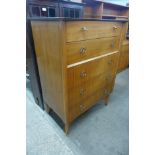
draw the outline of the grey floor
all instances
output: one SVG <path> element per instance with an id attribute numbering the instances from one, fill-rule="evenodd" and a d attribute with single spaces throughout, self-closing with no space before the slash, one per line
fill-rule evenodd
<path id="1" fill-rule="evenodd" d="M 26 123 L 27 133 L 27 137 L 26 141 L 27 145 L 27 155 L 128 155 L 129 153 L 129 91 L 129 83 L 128 76 L 129 78 L 129 73 L 128 69 L 117 75 L 116 81 L 113 93 L 111 95 L 108 106 L 104 106 L 104 102 L 100 102 L 74 122 L 71 127 L 69 131 L 69 135 L 67 137 L 62 130 L 50 116 L 46 112 L 41 110 L 34 102 L 35 102 L 30 89 L 29 83 L 27 80 L 27 119 Z"/>

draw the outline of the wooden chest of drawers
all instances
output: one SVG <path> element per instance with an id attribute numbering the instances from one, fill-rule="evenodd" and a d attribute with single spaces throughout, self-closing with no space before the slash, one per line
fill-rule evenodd
<path id="1" fill-rule="evenodd" d="M 32 19 L 31 23 L 34 41 L 36 54 L 41 82 L 43 94 L 44 103 L 54 110 L 57 115 L 61 118 L 65 125 L 65 131 L 67 132 L 70 124 L 81 114 L 87 110 L 92 106 L 102 99 L 107 100 L 109 96 L 113 89 L 118 64 L 120 43 L 121 41 L 123 21 L 111 21 L 83 19 L 79 20 L 63 19 L 59 18 L 53 19 L 47 19 Z"/>

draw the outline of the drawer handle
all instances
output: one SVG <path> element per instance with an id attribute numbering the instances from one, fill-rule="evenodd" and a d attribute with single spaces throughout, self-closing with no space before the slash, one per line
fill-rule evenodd
<path id="1" fill-rule="evenodd" d="M 81 28 L 82 31 L 88 31 L 88 28 L 84 26 L 84 27 Z"/>
<path id="2" fill-rule="evenodd" d="M 86 77 L 87 75 L 88 74 L 84 71 L 83 70 L 80 74 L 81 77 Z"/>
<path id="3" fill-rule="evenodd" d="M 111 60 L 107 62 L 109 63 L 108 64 L 110 65 L 114 62 Z"/>
<path id="4" fill-rule="evenodd" d="M 86 52 L 86 48 L 81 48 L 80 50 L 80 54 L 84 54 Z"/>
<path id="5" fill-rule="evenodd" d="M 80 91 L 80 95 L 83 96 L 85 94 L 86 90 L 82 88 Z"/>
<path id="6" fill-rule="evenodd" d="M 113 30 L 117 30 L 119 28 L 117 26 L 113 26 Z"/>

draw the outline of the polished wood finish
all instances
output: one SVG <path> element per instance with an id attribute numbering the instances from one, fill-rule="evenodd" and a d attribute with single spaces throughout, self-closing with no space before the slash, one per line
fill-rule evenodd
<path id="1" fill-rule="evenodd" d="M 98 100 L 107 96 L 111 93 L 113 86 L 117 69 L 117 64 L 119 56 L 118 51 L 117 53 L 109 55 L 109 56 L 105 58 L 106 57 L 101 58 L 98 60 L 92 61 L 82 65 L 84 65 L 84 67 L 80 65 L 78 67 L 69 68 L 68 73 L 68 99 L 71 116 L 70 114 L 70 121 L 74 120 L 74 116 L 79 115 L 79 109 L 84 106 L 87 110 L 87 107 L 91 107 L 91 105 L 95 104 L 93 99 Z M 88 100 L 88 103 L 85 103 L 85 100 L 87 100 L 96 93 L 96 91 L 99 96 Z M 81 76 L 81 70 L 86 72 L 87 76 Z M 113 63 L 108 63 L 112 61 L 113 59 Z M 97 71 L 96 67 L 98 67 Z"/>
<path id="2" fill-rule="evenodd" d="M 66 42 L 78 41 L 92 39 L 98 38 L 107 37 L 119 36 L 121 32 L 122 23 L 112 22 L 100 22 L 88 21 L 82 22 L 78 21 L 80 22 L 67 22 L 66 25 Z"/>
<path id="3" fill-rule="evenodd" d="M 123 30 L 122 22 L 104 21 L 85 21 L 84 19 L 80 21 L 76 20 L 51 20 L 46 21 L 45 19 L 40 21 L 35 19 L 31 21 L 32 28 L 38 65 L 39 67 L 39 71 L 43 93 L 43 97 L 45 104 L 55 112 L 61 119 L 65 125 L 65 132 L 67 133 L 70 125 L 75 119 L 94 105 L 100 100 L 104 99 L 107 104 L 109 96 L 113 89 L 118 65 L 118 61 L 120 53 L 118 48 L 120 47 Z M 88 28 L 87 34 L 80 30 L 84 27 Z M 81 48 L 86 48 L 88 53 L 87 55 Z M 79 55 L 79 51 L 83 51 L 85 55 Z M 114 26 L 117 26 L 116 30 L 112 30 Z"/>
<path id="4" fill-rule="evenodd" d="M 102 57 L 95 60 L 92 60 L 88 62 L 68 68 L 67 73 L 68 71 L 68 79 L 69 83 L 68 84 L 68 88 L 71 89 L 77 86 L 82 85 L 82 83 L 88 81 L 97 76 L 101 74 L 114 73 L 116 72 L 116 70 L 115 66 L 117 66 L 118 56 L 118 52 L 116 53 L 112 53 L 108 56 Z"/>
<path id="5" fill-rule="evenodd" d="M 63 22 L 42 22 L 38 21 L 32 22 L 34 21 L 31 22 L 32 26 L 34 39 L 37 58 L 37 60 L 39 68 L 39 72 L 41 80 L 42 90 L 43 90 L 44 102 L 58 114 L 61 119 L 65 122 L 65 118 L 64 105 L 65 100 L 63 96 L 64 92 L 64 75 L 63 62 L 64 60 L 63 55 L 63 51 L 61 46 L 63 46 L 62 42 L 60 41 L 64 38 L 63 35 L 62 27 Z"/>
<path id="6" fill-rule="evenodd" d="M 78 117 L 78 116 L 86 111 L 94 105 L 99 101 L 103 99 L 104 97 L 104 99 L 109 96 L 109 94 L 111 90 L 110 88 L 112 88 L 110 84 L 109 86 L 105 87 L 102 88 L 94 92 L 93 93 L 93 94 L 78 103 L 74 103 L 74 104 L 71 108 L 69 104 L 69 112 L 70 110 L 69 117 L 69 121 L 70 123 Z"/>
<path id="7" fill-rule="evenodd" d="M 115 51 L 119 48 L 119 44 L 120 38 L 119 36 L 117 37 L 111 37 L 95 39 L 80 41 L 67 43 L 66 45 L 67 55 L 67 64 L 70 64 L 81 61 L 81 60 L 85 60 L 93 57 L 105 54 L 109 52 L 110 51 Z"/>

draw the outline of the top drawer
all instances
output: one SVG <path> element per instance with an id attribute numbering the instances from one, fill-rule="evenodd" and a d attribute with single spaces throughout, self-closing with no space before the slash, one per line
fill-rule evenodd
<path id="1" fill-rule="evenodd" d="M 69 21 L 71 22 L 66 22 L 66 42 L 68 42 L 84 40 L 98 38 L 106 37 L 119 36 L 121 32 L 122 23 L 115 22 L 111 22 L 93 21 Z"/>

